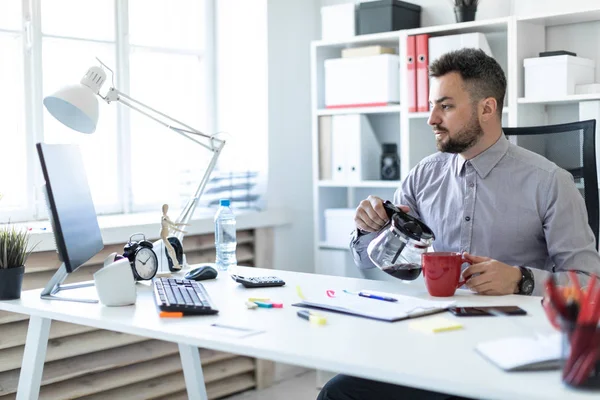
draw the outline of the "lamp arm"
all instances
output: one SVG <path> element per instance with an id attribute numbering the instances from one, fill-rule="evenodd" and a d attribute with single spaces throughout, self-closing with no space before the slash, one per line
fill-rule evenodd
<path id="1" fill-rule="evenodd" d="M 214 151 L 210 161 L 193 197 L 189 199 L 176 221 L 178 223 L 187 224 L 192 217 L 195 209 L 198 203 L 206 185 L 215 166 L 219 155 L 226 142 L 222 141 Z M 182 241 L 184 233 L 180 232 L 175 232 L 174 236 Z"/>
<path id="2" fill-rule="evenodd" d="M 175 222 L 177 224 L 187 224 L 192 217 L 196 207 L 213 170 L 214 170 L 218 158 L 222 150 L 225 145 L 226 141 L 203 133 L 167 115 L 152 108 L 124 93 L 112 87 L 105 97 L 98 95 L 108 103 L 113 101 L 117 101 L 181 135 L 195 142 L 213 153 L 212 157 L 200 182 L 193 196 L 186 204 L 179 216 Z M 167 120 L 178 124 L 187 129 L 180 128 L 161 120 L 144 109 L 149 110 Z M 171 234 L 182 242 L 184 234 L 182 231 L 176 231 Z M 210 145 L 201 142 L 190 135 L 195 135 L 210 140 Z M 139 105 L 139 107 L 131 103 Z"/>

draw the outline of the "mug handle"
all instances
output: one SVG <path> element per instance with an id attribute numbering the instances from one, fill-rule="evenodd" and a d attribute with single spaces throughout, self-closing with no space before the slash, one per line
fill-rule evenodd
<path id="1" fill-rule="evenodd" d="M 462 280 L 464 281 L 459 281 L 457 285 L 457 289 L 464 285 L 466 282 L 466 280 Z M 464 255 L 462 258 L 463 264 L 466 263 L 472 265 L 472 262 L 464 258 Z M 462 272 L 461 273 L 462 275 Z"/>

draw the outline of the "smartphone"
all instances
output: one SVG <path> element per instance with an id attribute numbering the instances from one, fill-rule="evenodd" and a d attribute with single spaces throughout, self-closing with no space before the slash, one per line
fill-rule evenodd
<path id="1" fill-rule="evenodd" d="M 451 313 L 457 316 L 463 317 L 478 316 L 487 316 L 510 315 L 508 316 L 517 315 L 527 315 L 526 311 L 517 306 L 485 306 L 481 307 L 452 307 L 448 309 Z"/>

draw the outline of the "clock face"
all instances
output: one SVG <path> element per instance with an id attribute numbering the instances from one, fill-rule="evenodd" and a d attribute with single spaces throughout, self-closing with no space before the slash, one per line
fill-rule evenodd
<path id="1" fill-rule="evenodd" d="M 147 280 L 152 279 L 155 275 L 157 271 L 158 267 L 158 263 L 157 258 L 153 250 L 146 247 L 142 247 L 136 252 L 135 256 L 135 260 L 134 267 L 136 272 L 140 279 Z"/>

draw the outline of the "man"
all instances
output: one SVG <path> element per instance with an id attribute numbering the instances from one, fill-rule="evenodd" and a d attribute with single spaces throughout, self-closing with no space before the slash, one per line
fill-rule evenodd
<path id="1" fill-rule="evenodd" d="M 503 134 L 501 126 L 502 111 L 507 81 L 499 64 L 481 50 L 464 49 L 445 54 L 430 65 L 430 115 L 428 123 L 433 129 L 439 152 L 423 159 L 409 174 L 393 197 L 394 202 L 429 226 L 437 236 L 433 244 L 436 251 L 460 251 L 473 263 L 462 272 L 467 287 L 481 295 L 542 294 L 544 280 L 555 271 L 578 270 L 582 282 L 590 272 L 600 276 L 600 256 L 595 247 L 595 238 L 588 224 L 585 204 L 569 173 L 543 157 L 510 143 Z M 339 375 L 325 385 L 317 400 L 449 399 L 453 396 Z M 351 246 L 358 268 L 374 268 L 365 250 L 375 234 L 388 220 L 380 198 L 370 196 L 359 204 L 355 216 L 356 230 Z"/>

